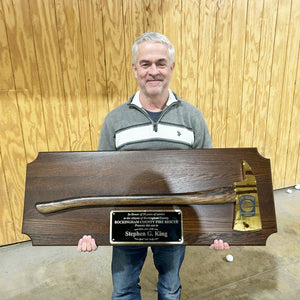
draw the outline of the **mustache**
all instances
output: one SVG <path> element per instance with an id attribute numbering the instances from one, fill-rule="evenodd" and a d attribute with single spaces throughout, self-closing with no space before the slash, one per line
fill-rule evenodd
<path id="1" fill-rule="evenodd" d="M 154 77 L 153 76 L 146 78 L 147 83 L 149 81 L 163 81 L 163 78 L 160 76 L 156 76 Z"/>

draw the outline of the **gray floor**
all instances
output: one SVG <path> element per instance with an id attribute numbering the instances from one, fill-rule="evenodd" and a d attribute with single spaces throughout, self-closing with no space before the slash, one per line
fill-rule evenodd
<path id="1" fill-rule="evenodd" d="M 289 194 L 284 189 L 275 191 L 275 200 L 277 219 L 278 233 L 272 235 L 268 238 L 266 247 L 233 247 L 229 250 L 222 252 L 211 251 L 206 247 L 188 247 L 181 274 L 183 288 L 182 295 L 182 300 L 215 299 L 300 299 L 300 191 L 293 189 L 293 193 Z M 18 244 L 0 247 L 0 299 L 98 299 L 105 300 L 111 298 L 112 286 L 110 273 L 111 247 L 99 247 L 95 253 L 77 253 L 76 247 L 33 247 L 30 241 Z M 142 295 L 142 300 L 149 300 L 156 299 L 156 285 L 157 275 L 149 253 L 141 275 Z M 226 262 L 224 258 L 229 253 L 235 257 L 233 263 Z"/>

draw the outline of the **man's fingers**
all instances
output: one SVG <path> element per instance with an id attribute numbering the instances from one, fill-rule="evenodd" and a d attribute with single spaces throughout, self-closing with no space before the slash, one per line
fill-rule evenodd
<path id="1" fill-rule="evenodd" d="M 91 236 L 87 236 L 86 239 L 86 249 L 89 253 L 92 249 L 91 242 Z"/>
<path id="2" fill-rule="evenodd" d="M 84 252 L 88 251 L 88 252 L 92 251 L 97 250 L 98 246 L 96 244 L 95 239 L 94 239 L 89 235 L 84 235 L 79 241 L 77 247 L 77 251 L 80 252 Z"/>
<path id="3" fill-rule="evenodd" d="M 230 249 L 230 247 L 228 243 L 226 242 L 224 242 L 224 249 L 226 250 Z"/>
<path id="4" fill-rule="evenodd" d="M 82 243 L 83 239 L 81 238 L 78 243 L 77 250 L 79 252 L 83 251 L 82 250 Z"/>
<path id="5" fill-rule="evenodd" d="M 223 240 L 219 240 L 218 243 L 217 250 L 223 250 L 224 249 L 224 245 Z"/>
<path id="6" fill-rule="evenodd" d="M 224 240 L 216 240 L 218 239 L 214 240 L 214 243 L 210 245 L 210 249 L 217 250 L 226 250 L 230 249 L 230 247 L 228 243 L 223 241 Z"/>
<path id="7" fill-rule="evenodd" d="M 210 245 L 210 249 L 216 250 L 215 249 L 216 245 L 216 241 L 218 240 L 214 240 L 214 242 Z"/>
<path id="8" fill-rule="evenodd" d="M 91 243 L 92 249 L 93 251 L 97 250 L 97 246 L 95 241 L 92 237 Z"/>
<path id="9" fill-rule="evenodd" d="M 81 247 L 82 251 L 87 251 L 87 237 L 85 234 L 83 237 L 82 246 Z"/>

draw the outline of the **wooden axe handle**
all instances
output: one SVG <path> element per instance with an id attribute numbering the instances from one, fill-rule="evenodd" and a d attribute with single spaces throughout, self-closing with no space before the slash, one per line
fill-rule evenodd
<path id="1" fill-rule="evenodd" d="M 87 197 L 73 198 L 50 202 L 38 203 L 36 205 L 37 210 L 42 214 L 46 214 L 72 208 L 102 206 L 128 206 L 135 205 L 133 206 L 148 205 L 186 205 L 209 204 L 221 204 L 235 202 L 236 193 L 234 187 L 224 187 L 217 189 L 199 192 L 178 194 L 162 195 L 151 195 L 105 196 Z"/>

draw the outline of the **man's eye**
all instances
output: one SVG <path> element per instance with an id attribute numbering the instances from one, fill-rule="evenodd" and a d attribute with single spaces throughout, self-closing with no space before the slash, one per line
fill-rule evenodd
<path id="1" fill-rule="evenodd" d="M 167 62 L 163 60 L 162 61 L 158 61 L 157 64 L 158 67 L 163 67 L 167 66 Z"/>

